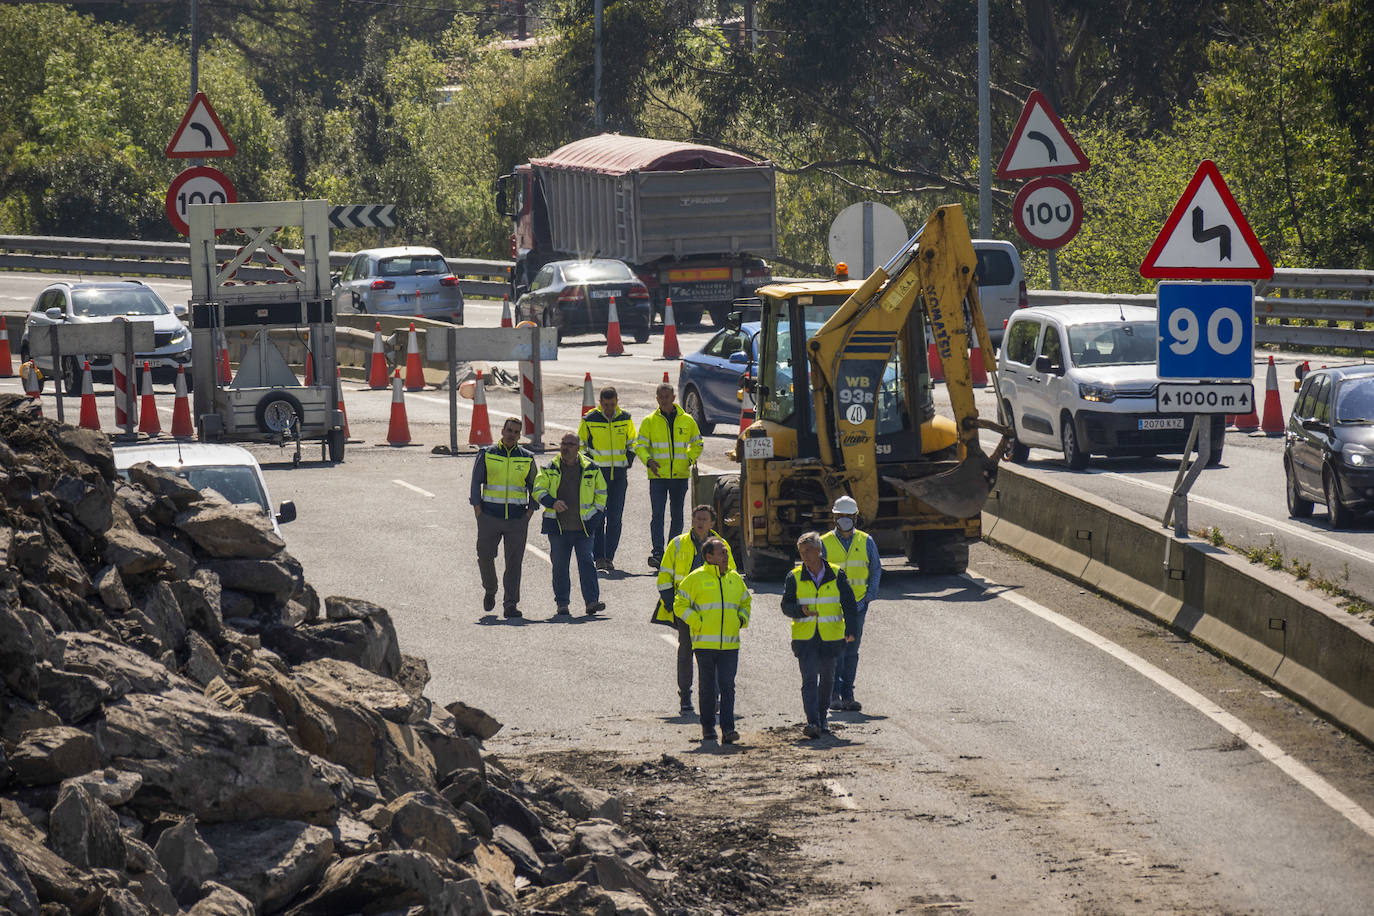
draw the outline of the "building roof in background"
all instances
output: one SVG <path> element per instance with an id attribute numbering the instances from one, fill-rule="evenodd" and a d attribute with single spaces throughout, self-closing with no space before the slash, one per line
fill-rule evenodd
<path id="1" fill-rule="evenodd" d="M 604 134 L 573 142 L 559 148 L 546 157 L 531 160 L 532 165 L 547 168 L 573 168 L 590 170 L 612 175 L 624 174 L 635 171 L 683 171 L 708 168 L 751 167 L 764 164 L 741 154 L 709 146 L 613 134 Z"/>

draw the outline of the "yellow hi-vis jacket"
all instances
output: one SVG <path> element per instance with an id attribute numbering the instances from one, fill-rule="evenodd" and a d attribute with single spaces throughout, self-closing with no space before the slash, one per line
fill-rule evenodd
<path id="1" fill-rule="evenodd" d="M 809 640 L 818 632 L 822 640 L 829 642 L 843 640 L 845 636 L 845 623 L 838 577 L 842 570 L 833 564 L 828 564 L 835 575 L 817 586 L 803 565 L 798 564 L 792 571 L 798 604 L 803 607 L 814 606 L 818 616 L 807 616 L 791 621 L 791 636 L 793 640 Z"/>
<path id="2" fill-rule="evenodd" d="M 629 414 L 622 410 L 609 420 L 599 408 L 585 415 L 579 424 L 578 437 L 583 444 L 582 452 L 604 470 L 628 469 L 634 456 L 637 435 L 635 425 Z"/>
<path id="3" fill-rule="evenodd" d="M 587 533 L 586 524 L 596 513 L 604 510 L 607 500 L 607 490 L 605 480 L 599 468 L 583 455 L 579 454 L 578 461 L 581 471 L 578 512 L 583 533 Z M 551 464 L 541 469 L 535 481 L 533 496 L 544 507 L 543 533 L 563 533 L 557 512 L 552 506 L 557 502 L 562 473 L 560 457 L 556 457 Z"/>
<path id="4" fill-rule="evenodd" d="M 689 477 L 691 468 L 703 451 L 704 445 L 697 423 L 680 405 L 671 426 L 665 416 L 657 409 L 648 415 L 640 425 L 634 451 L 646 465 L 650 458 L 656 459 L 659 465 L 659 471 L 649 470 L 649 479 L 685 479 Z"/>
<path id="5" fill-rule="evenodd" d="M 870 538 L 865 532 L 854 529 L 848 551 L 844 548 L 835 532 L 831 530 L 822 535 L 821 540 L 827 562 L 843 570 L 854 594 L 856 602 L 862 602 L 867 592 L 869 572 L 867 543 Z"/>
<path id="6" fill-rule="evenodd" d="M 666 546 L 660 564 L 656 585 L 661 595 L 651 622 L 672 626 L 676 623 L 673 602 L 683 580 L 692 572 L 700 549 L 693 539 L 692 532 L 688 531 L 671 539 Z M 730 570 L 737 569 L 729 544 L 725 541 L 728 558 L 727 565 Z M 662 596 L 671 589 L 674 593 L 674 598 L 668 601 Z M 708 536 L 724 539 L 713 529 Z"/>
<path id="7" fill-rule="evenodd" d="M 692 649 L 739 650 L 739 632 L 748 626 L 751 608 L 751 597 L 742 577 L 733 569 L 722 574 L 715 565 L 706 564 L 689 574 L 683 581 L 675 599 L 675 612 L 688 626 L 692 633 Z"/>

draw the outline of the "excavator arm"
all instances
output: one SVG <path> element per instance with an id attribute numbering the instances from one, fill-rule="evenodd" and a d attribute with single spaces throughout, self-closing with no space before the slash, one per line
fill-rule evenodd
<path id="1" fill-rule="evenodd" d="M 922 479 L 887 478 L 888 482 L 938 511 L 955 518 L 968 518 L 980 512 L 995 480 L 997 464 L 1008 442 L 1008 429 L 979 419 L 974 399 L 969 337 L 975 333 L 983 354 L 993 352 L 978 298 L 974 276 L 977 260 L 961 205 L 938 207 L 918 233 L 883 267 L 877 269 L 807 342 L 813 402 L 823 465 L 844 468 L 851 492 L 868 520 L 877 517 L 880 478 L 876 461 L 877 395 L 885 370 L 906 329 L 913 308 L 923 308 L 944 370 L 958 438 L 960 459 L 954 468 Z M 990 457 L 980 449 L 979 428 L 985 426 L 1003 432 L 1003 441 Z"/>

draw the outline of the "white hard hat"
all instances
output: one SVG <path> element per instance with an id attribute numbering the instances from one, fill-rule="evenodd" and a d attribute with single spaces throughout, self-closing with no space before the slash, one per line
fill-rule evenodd
<path id="1" fill-rule="evenodd" d="M 838 498 L 832 507 L 832 513 L 839 515 L 845 515 L 858 514 L 859 510 L 857 503 L 851 496 L 846 495 Z"/>

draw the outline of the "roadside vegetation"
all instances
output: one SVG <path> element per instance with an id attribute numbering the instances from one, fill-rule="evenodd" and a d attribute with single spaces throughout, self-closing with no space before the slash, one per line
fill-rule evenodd
<path id="1" fill-rule="evenodd" d="M 991 0 L 993 157 L 999 157 L 1029 91 L 1044 91 L 1094 164 L 1073 179 L 1087 211 L 1081 233 L 1058 253 L 1061 286 L 1085 290 L 1148 291 L 1136 268 L 1201 158 L 1214 159 L 1276 266 L 1374 268 L 1374 179 L 1370 159 L 1374 112 L 1374 6 L 1362 0 L 1150 0 L 1132 4 Z M 509 230 L 494 207 L 492 181 L 513 165 L 595 132 L 591 0 L 527 0 L 528 29 L 537 42 L 517 55 L 501 43 L 516 33 L 515 4 L 468 0 L 416 5 L 310 0 L 202 2 L 199 79 L 240 153 L 219 163 L 245 200 L 323 197 L 339 203 L 392 202 L 401 222 L 393 238 L 432 244 L 454 255 L 505 257 Z M 607 130 L 715 144 L 773 160 L 779 168 L 780 266 L 797 271 L 827 270 L 827 226 L 844 205 L 869 198 L 891 205 L 914 227 L 936 203 L 960 201 L 977 217 L 976 7 L 965 0 L 902 3 L 757 0 L 757 32 L 744 32 L 744 0 L 607 0 L 604 13 L 603 110 Z M 162 155 L 185 109 L 191 77 L 186 3 L 80 6 L 20 2 L 0 6 L 0 233 L 174 239 L 162 208 L 166 186 L 185 163 Z M 1009 210 L 1019 182 L 995 182 L 993 235 L 1018 240 Z M 1024 250 L 1029 284 L 1049 286 L 1044 254 Z M 374 243 L 375 232 L 338 233 L 336 248 Z"/>

